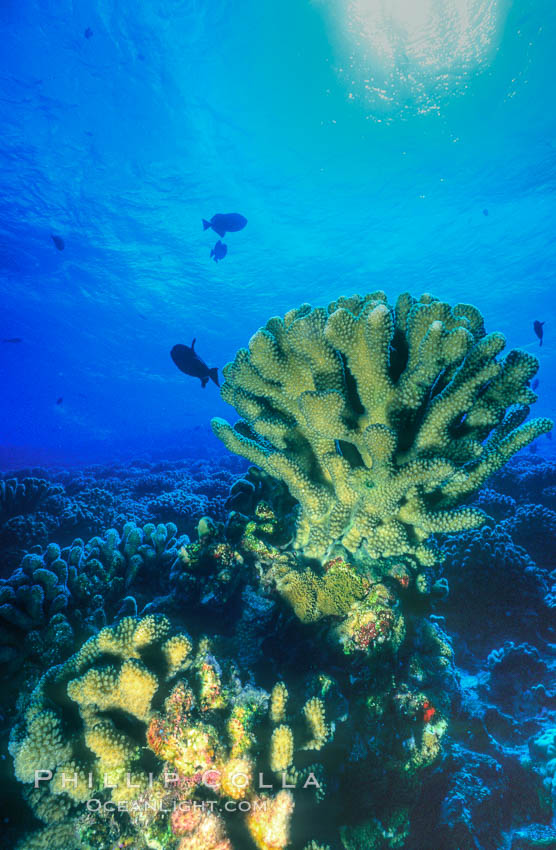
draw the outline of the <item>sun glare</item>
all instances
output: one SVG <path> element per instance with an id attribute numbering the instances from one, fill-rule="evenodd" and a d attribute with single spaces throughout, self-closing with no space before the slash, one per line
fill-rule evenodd
<path id="1" fill-rule="evenodd" d="M 349 9 L 349 26 L 352 33 L 364 42 L 388 63 L 393 63 L 401 56 L 416 66 L 439 70 L 446 70 L 455 65 L 468 67 L 479 64 L 487 58 L 496 32 L 499 16 L 499 2 L 495 0 L 352 0 Z"/>
<path id="2" fill-rule="evenodd" d="M 349 96 L 351 100 L 365 94 L 365 99 L 390 103 L 413 95 L 425 112 L 436 105 L 438 95 L 464 89 L 470 74 L 487 66 L 495 51 L 508 0 L 321 0 L 321 4 L 332 15 L 331 22 L 336 34 L 344 40 L 345 62 L 341 71 L 350 73 L 354 84 Z M 365 82 L 364 91 L 360 85 L 355 85 L 356 80 Z"/>

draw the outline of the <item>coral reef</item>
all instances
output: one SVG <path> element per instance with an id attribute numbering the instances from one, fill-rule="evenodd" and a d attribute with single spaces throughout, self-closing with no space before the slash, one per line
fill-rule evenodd
<path id="1" fill-rule="evenodd" d="M 77 537 L 85 540 L 111 527 L 122 528 L 130 519 L 137 525 L 174 521 L 182 533 L 192 533 L 201 516 L 209 514 L 216 519 L 225 519 L 224 504 L 236 474 L 244 470 L 245 462 L 233 458 L 223 459 L 216 465 L 197 460 L 166 461 L 152 462 L 135 460 L 129 465 L 119 464 L 91 466 L 83 470 L 46 469 L 40 468 L 18 471 L 19 478 L 10 477 L 0 478 L 0 551 L 3 555 L 4 569 L 16 566 L 26 550 L 39 543 L 44 548 L 53 538 L 64 547 Z"/>
<path id="2" fill-rule="evenodd" d="M 27 786 L 40 786 L 26 796 L 35 815 L 45 825 L 22 841 L 21 850 L 46 842 L 59 830 L 72 830 L 78 847 L 104 827 L 101 819 L 93 817 L 85 802 L 92 798 L 114 803 L 110 827 L 119 840 L 140 836 L 146 847 L 199 848 L 209 833 L 214 839 L 207 847 L 273 850 L 319 840 L 303 813 L 327 800 L 326 826 L 333 834 L 343 822 L 347 835 L 360 827 L 348 826 L 353 815 L 365 812 L 368 831 L 387 818 L 393 841 L 384 846 L 398 847 L 408 823 L 407 809 L 388 800 L 388 789 L 394 775 L 400 796 L 407 800 L 419 785 L 420 775 L 438 759 L 446 725 L 446 683 L 452 674 L 451 651 L 439 629 L 423 621 L 416 625 L 415 652 L 407 646 L 395 667 L 380 666 L 350 686 L 349 712 L 338 684 L 330 675 L 318 674 L 292 688 L 279 680 L 269 693 L 251 684 L 242 684 L 234 664 L 216 653 L 207 638 L 196 644 L 184 633 L 172 634 L 168 619 L 151 615 L 141 619 L 126 617 L 113 627 L 105 627 L 66 662 L 46 672 L 31 695 L 22 720 L 13 727 L 10 744 L 16 778 Z M 244 807 L 224 807 L 219 817 L 205 808 L 213 797 Z M 353 782 L 352 813 L 345 811 L 345 794 Z M 151 804 L 145 808 L 130 806 L 135 798 Z M 370 781 L 376 790 L 370 798 L 366 790 Z M 240 821 L 230 814 L 244 811 Z M 347 837 L 344 847 L 357 846 Z"/>
<path id="3" fill-rule="evenodd" d="M 475 472 L 530 435 L 522 423 L 530 362 L 512 356 L 497 364 L 473 308 L 448 308 L 428 298 L 409 304 L 405 321 L 379 297 L 292 316 L 270 322 L 282 356 L 303 362 L 306 385 L 280 419 L 244 417 L 236 433 L 273 456 L 296 460 L 330 501 L 350 509 L 331 539 L 332 514 L 314 512 L 318 554 L 302 525 L 314 507 L 295 493 L 286 474 L 233 462 L 136 461 L 69 471 L 27 470 L 18 477 L 47 481 L 49 488 L 29 513 L 15 513 L 3 527 L 27 553 L 0 586 L 0 656 L 7 674 L 0 714 L 0 736 L 13 725 L 10 744 L 17 781 L 10 778 L 11 759 L 3 762 L 5 844 L 1 847 L 162 850 L 367 850 L 552 846 L 556 841 L 553 825 L 555 696 L 552 619 L 556 582 L 552 559 L 553 512 L 548 507 L 556 466 L 536 456 L 518 456 L 477 492 Z M 356 365 L 379 340 L 373 321 L 386 321 L 383 306 L 396 326 L 390 341 L 388 417 L 370 422 L 380 403 L 372 379 L 386 360 L 377 358 L 366 386 Z M 351 417 L 342 423 L 352 437 L 316 434 L 320 397 L 341 396 Z M 426 537 L 423 517 L 479 517 L 491 516 L 484 528 Z M 445 426 L 454 443 L 422 447 L 424 425 L 447 412 L 452 401 L 466 410 Z M 378 504 L 385 510 L 372 534 L 359 540 L 351 524 Z M 278 410 L 288 383 L 267 378 L 274 395 L 256 397 L 267 413 Z M 456 363 L 447 359 L 463 328 L 475 341 Z M 431 469 L 431 491 L 419 482 L 404 490 L 414 469 Z M 388 430 L 396 434 L 396 447 L 389 459 L 376 448 Z M 281 446 L 264 429 L 282 425 L 293 441 Z M 34 788 L 34 761 L 54 775 Z M 352 335 L 341 349 L 335 336 L 345 325 Z M 381 495 L 364 496 L 375 472 Z M 441 485 L 433 484 L 441 463 L 448 472 Z M 388 544 L 393 527 L 401 532 L 392 551 Z M 522 400 L 505 414 L 511 392 Z M 466 456 L 476 442 L 483 446 L 475 458 Z M 99 811 L 87 810 L 90 797 L 99 800 Z M 240 366 L 252 375 L 248 352 Z M 344 384 L 324 386 L 341 373 Z M 477 418 L 497 419 L 481 429 Z M 399 407 L 401 386 L 409 395 Z"/>
<path id="4" fill-rule="evenodd" d="M 445 556 L 442 569 L 451 590 L 441 607 L 451 633 L 457 633 L 470 649 L 494 649 L 500 636 L 517 637 L 533 633 L 539 628 L 539 613 L 545 606 L 543 599 L 547 591 L 546 579 L 525 551 L 514 543 L 502 524 L 498 526 L 465 532 L 444 542 L 441 550 Z"/>
<path id="5" fill-rule="evenodd" d="M 529 748 L 532 761 L 537 765 L 543 778 L 543 783 L 552 795 L 556 795 L 556 725 L 547 728 L 537 737 L 531 740 L 529 744 Z"/>
<path id="6" fill-rule="evenodd" d="M 141 757 L 146 741 L 146 724 L 152 711 L 151 703 L 165 683 L 187 665 L 192 644 L 185 635 L 169 636 L 169 624 L 164 618 L 148 617 L 141 620 L 126 618 L 113 628 L 106 627 L 84 644 L 80 651 L 63 665 L 54 667 L 40 680 L 32 695 L 22 722 L 13 728 L 10 744 L 16 777 L 23 783 L 36 783 L 36 770 L 46 781 L 41 794 L 28 800 L 38 818 L 46 821 L 48 831 L 53 810 L 57 815 L 57 800 L 66 803 L 66 813 L 110 784 L 109 798 L 119 801 L 135 793 L 130 787 L 139 788 L 147 782 Z M 109 773 L 115 782 L 106 783 Z M 49 805 L 44 800 L 47 793 Z"/>
<path id="7" fill-rule="evenodd" d="M 341 298 L 322 309 L 305 304 L 280 318 L 271 318 L 225 368 L 222 395 L 244 417 L 233 427 L 221 419 L 213 419 L 213 430 L 226 446 L 285 483 L 300 506 L 294 545 L 307 556 L 325 559 L 336 544 L 373 560 L 409 555 L 424 567 L 435 563 L 435 554 L 427 542 L 431 533 L 460 531 L 482 525 L 484 514 L 471 507 L 458 507 L 515 453 L 553 426 L 548 418 L 524 422 L 536 396 L 528 386 L 538 367 L 535 357 L 515 349 L 502 360 L 496 359 L 506 344 L 502 334 L 485 334 L 481 313 L 469 304 L 452 307 L 425 294 L 418 300 L 404 293 L 392 309 L 381 291 L 361 297 Z"/>
<path id="8" fill-rule="evenodd" d="M 506 519 L 501 525 L 511 536 L 516 543 L 524 548 L 540 567 L 550 570 L 554 568 L 556 560 L 554 542 L 556 538 L 556 512 L 544 506 L 526 504 L 518 507 L 514 515 Z"/>
<path id="9" fill-rule="evenodd" d="M 556 463 L 555 459 L 527 456 L 522 454 L 512 459 L 509 463 L 493 476 L 491 485 L 501 492 L 508 493 L 520 503 L 536 503 L 540 502 L 550 507 L 549 502 L 553 488 L 556 486 Z"/>
<path id="10" fill-rule="evenodd" d="M 21 480 L 14 478 L 5 478 L 0 481 L 0 525 L 13 516 L 20 515 L 32 512 L 41 502 L 61 489 L 52 486 L 48 481 L 34 477 L 26 477 Z"/>
<path id="11" fill-rule="evenodd" d="M 490 702 L 496 705 L 499 710 L 521 721 L 528 715 L 545 712 L 556 703 L 556 686 L 551 680 L 552 666 L 536 647 L 526 643 L 518 644 L 512 641 L 506 641 L 501 647 L 490 653 L 487 659 L 487 667 L 488 675 L 481 687 Z"/>
<path id="12" fill-rule="evenodd" d="M 157 586 L 166 588 L 172 566 L 178 557 L 178 552 L 189 538 L 176 536 L 177 530 L 173 523 L 148 524 L 141 528 L 130 522 L 124 525 L 122 536 L 113 528 L 85 543 L 79 538 L 63 549 L 51 542 L 43 552 L 39 551 L 25 555 L 20 566 L 6 579 L 0 579 L 0 663 L 21 667 L 25 658 L 41 664 L 43 669 L 68 657 L 73 650 L 74 634 L 79 639 L 89 636 L 122 611 L 133 613 L 144 606 Z"/>
<path id="13" fill-rule="evenodd" d="M 53 507 L 63 490 L 62 486 L 52 483 L 41 477 L 29 475 L 21 478 L 11 477 L 0 478 L 0 552 L 4 551 L 3 561 L 7 561 L 6 555 L 12 551 L 21 555 L 23 550 L 41 542 L 46 544 L 48 537 L 48 512 L 53 510 Z"/>

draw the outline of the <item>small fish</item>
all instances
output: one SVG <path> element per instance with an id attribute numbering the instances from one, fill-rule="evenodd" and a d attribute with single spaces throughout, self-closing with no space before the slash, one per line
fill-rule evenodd
<path id="1" fill-rule="evenodd" d="M 52 239 L 54 244 L 59 251 L 63 251 L 65 247 L 65 243 L 63 239 L 59 236 L 52 234 L 51 233 L 51 237 Z"/>
<path id="2" fill-rule="evenodd" d="M 211 259 L 213 257 L 215 262 L 217 262 L 225 257 L 227 253 L 227 246 L 219 239 L 212 250 L 211 249 L 210 255 Z"/>
<path id="3" fill-rule="evenodd" d="M 170 354 L 172 359 L 176 365 L 183 373 L 200 379 L 203 389 L 208 382 L 209 378 L 219 387 L 217 367 L 209 368 L 205 362 L 198 355 L 194 349 L 196 338 L 194 338 L 190 347 L 180 344 L 175 345 L 171 350 Z"/>
<path id="4" fill-rule="evenodd" d="M 60 405 L 63 403 L 63 397 L 58 397 L 55 404 Z"/>
<path id="5" fill-rule="evenodd" d="M 204 230 L 211 228 L 222 238 L 229 232 L 236 232 L 241 230 L 247 225 L 247 220 L 243 215 L 236 213 L 228 214 L 215 214 L 210 221 L 202 220 Z"/>
<path id="6" fill-rule="evenodd" d="M 16 344 L 21 343 L 23 342 L 22 338 L 18 337 L 14 337 L 12 338 L 4 338 L 2 339 L 2 343 Z"/>
<path id="7" fill-rule="evenodd" d="M 551 440 L 553 439 L 552 432 L 553 431 L 549 431 L 545 433 L 547 434 L 546 435 L 547 439 Z"/>
<path id="8" fill-rule="evenodd" d="M 543 327 L 546 322 L 542 322 L 535 320 L 533 324 L 534 331 L 536 335 L 539 339 L 539 345 L 542 346 L 543 338 L 543 332 L 544 334 Z"/>
<path id="9" fill-rule="evenodd" d="M 93 35 L 94 34 L 92 29 L 89 27 L 87 27 L 84 32 L 84 36 L 86 39 L 90 39 Z"/>
<path id="10" fill-rule="evenodd" d="M 489 214 L 489 210 L 485 208 L 484 210 L 483 208 L 483 212 L 482 210 L 484 216 L 488 216 Z"/>
<path id="11" fill-rule="evenodd" d="M 539 386 L 540 381 L 539 380 L 538 378 L 535 378 L 532 384 L 532 390 L 535 391 Z"/>
<path id="12" fill-rule="evenodd" d="M 529 447 L 529 452 L 532 454 L 536 454 L 538 450 L 537 444 L 536 443 L 532 443 Z"/>

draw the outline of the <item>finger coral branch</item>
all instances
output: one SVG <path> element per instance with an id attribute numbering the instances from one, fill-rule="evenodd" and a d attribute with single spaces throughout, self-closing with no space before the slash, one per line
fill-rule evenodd
<path id="1" fill-rule="evenodd" d="M 281 318 L 273 317 L 225 369 L 222 395 L 243 417 L 234 427 L 219 418 L 213 420 L 213 430 L 231 451 L 242 455 L 285 484 L 300 505 L 294 546 L 306 556 L 324 559 L 336 544 L 373 560 L 408 555 L 421 566 L 431 566 L 436 557 L 427 540 L 433 532 L 459 531 L 480 526 L 485 519 L 482 511 L 458 507 L 515 453 L 553 426 L 545 417 L 524 422 L 535 396 L 528 386 L 539 365 L 529 353 L 513 349 L 503 360 L 498 358 L 506 343 L 502 333 L 485 334 L 482 316 L 474 306 L 462 304 L 451 306 L 426 294 L 417 299 L 404 292 L 392 308 L 382 291 L 366 295 L 341 298 L 322 309 L 305 304 Z M 311 579 L 302 575 L 282 589 L 295 607 L 318 595 L 318 587 L 299 589 Z M 297 613 L 306 621 L 313 619 L 312 607 Z"/>

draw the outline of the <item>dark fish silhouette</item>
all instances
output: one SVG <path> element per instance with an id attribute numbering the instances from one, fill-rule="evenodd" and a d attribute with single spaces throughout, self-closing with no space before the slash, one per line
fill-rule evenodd
<path id="1" fill-rule="evenodd" d="M 217 262 L 225 257 L 227 253 L 227 246 L 219 239 L 210 253 L 210 257 L 215 259 L 213 260 Z"/>
<path id="2" fill-rule="evenodd" d="M 486 209 L 483 209 L 483 215 L 488 217 L 489 213 L 488 209 L 484 208 Z"/>
<path id="3" fill-rule="evenodd" d="M 84 32 L 84 36 L 86 39 L 90 39 L 93 35 L 94 34 L 92 29 L 89 27 L 87 27 Z"/>
<path id="4" fill-rule="evenodd" d="M 236 213 L 228 214 L 215 214 L 210 221 L 203 219 L 203 230 L 211 228 L 222 238 L 229 232 L 236 232 L 241 230 L 247 225 L 247 220 L 243 215 Z"/>
<path id="5" fill-rule="evenodd" d="M 6 338 L 2 339 L 2 343 L 8 343 L 15 344 L 23 342 L 22 338 L 18 337 L 13 337 L 15 338 Z"/>
<path id="6" fill-rule="evenodd" d="M 539 345 L 542 346 L 543 336 L 543 325 L 546 323 L 535 320 L 533 324 L 534 331 L 536 335 L 539 339 Z"/>
<path id="7" fill-rule="evenodd" d="M 63 397 L 58 397 L 55 404 L 60 405 L 63 403 Z"/>
<path id="8" fill-rule="evenodd" d="M 552 440 L 552 431 L 547 431 L 546 434 L 547 439 Z"/>
<path id="9" fill-rule="evenodd" d="M 54 244 L 59 251 L 63 251 L 65 247 L 65 243 L 63 239 L 59 236 L 52 234 L 51 233 L 51 237 L 52 239 Z"/>
<path id="10" fill-rule="evenodd" d="M 538 452 L 538 448 L 536 443 L 532 443 L 529 447 L 529 451 L 531 454 L 535 454 Z"/>
<path id="11" fill-rule="evenodd" d="M 217 386 L 219 386 L 217 367 L 209 368 L 205 362 L 198 355 L 194 349 L 196 339 L 193 339 L 191 347 L 180 344 L 175 345 L 171 350 L 170 354 L 172 359 L 178 368 L 184 373 L 190 376 L 199 378 L 204 389 L 210 377 Z"/>
<path id="12" fill-rule="evenodd" d="M 540 382 L 538 378 L 535 378 L 532 384 L 532 390 L 535 391 L 538 387 Z"/>

